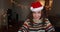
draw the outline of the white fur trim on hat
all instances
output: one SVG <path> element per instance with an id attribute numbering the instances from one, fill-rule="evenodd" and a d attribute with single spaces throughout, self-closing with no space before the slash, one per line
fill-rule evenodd
<path id="1" fill-rule="evenodd" d="M 43 10 L 43 6 L 36 8 L 30 7 L 30 10 L 34 12 L 35 12 Z"/>

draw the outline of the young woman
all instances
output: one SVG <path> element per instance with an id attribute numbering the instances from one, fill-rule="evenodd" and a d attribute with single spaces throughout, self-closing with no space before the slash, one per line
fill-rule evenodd
<path id="1" fill-rule="evenodd" d="M 28 17 L 28 19 L 27 19 L 19 30 L 18 32 L 55 32 L 55 30 L 51 23 L 50 22 L 46 17 L 45 11 L 44 10 L 44 6 L 41 6 L 43 5 L 39 2 L 33 2 L 31 5 L 30 9 L 31 11 L 30 15 Z"/>

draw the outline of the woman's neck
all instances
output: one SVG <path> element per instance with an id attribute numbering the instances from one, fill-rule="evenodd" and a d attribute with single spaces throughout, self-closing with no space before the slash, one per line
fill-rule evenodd
<path id="1" fill-rule="evenodd" d="M 36 20 L 40 20 L 38 19 L 33 19 Z"/>
<path id="2" fill-rule="evenodd" d="M 41 21 L 41 19 L 33 19 L 33 22 L 38 23 L 42 22 Z"/>

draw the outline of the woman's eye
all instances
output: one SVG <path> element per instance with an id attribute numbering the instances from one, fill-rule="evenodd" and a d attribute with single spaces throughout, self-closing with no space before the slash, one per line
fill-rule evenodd
<path id="1" fill-rule="evenodd" d="M 42 12 L 37 12 L 40 13 Z"/>

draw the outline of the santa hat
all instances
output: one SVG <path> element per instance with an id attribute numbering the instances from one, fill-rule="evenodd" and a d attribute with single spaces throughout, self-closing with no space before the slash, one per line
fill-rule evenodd
<path id="1" fill-rule="evenodd" d="M 43 8 L 42 4 L 39 2 L 35 2 L 31 4 L 30 10 L 36 12 L 37 11 L 41 11 Z"/>

